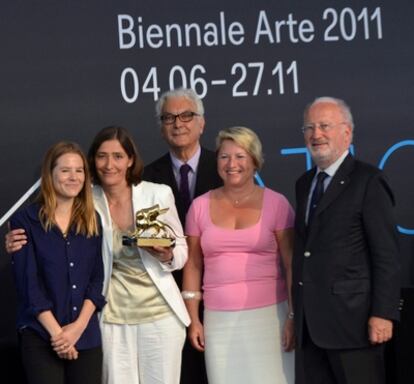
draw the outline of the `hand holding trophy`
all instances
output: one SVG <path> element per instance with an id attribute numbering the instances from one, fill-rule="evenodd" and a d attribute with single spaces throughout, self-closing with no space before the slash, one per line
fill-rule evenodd
<path id="1" fill-rule="evenodd" d="M 135 221 L 136 229 L 128 236 L 123 236 L 123 245 L 133 246 L 134 245 L 141 247 L 174 247 L 177 235 L 171 226 L 158 219 L 158 216 L 167 212 L 169 208 L 160 209 L 158 204 L 151 207 L 142 209 L 136 212 Z"/>

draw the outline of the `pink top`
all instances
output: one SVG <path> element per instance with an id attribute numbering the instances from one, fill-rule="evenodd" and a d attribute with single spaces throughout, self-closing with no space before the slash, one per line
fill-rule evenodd
<path id="1" fill-rule="evenodd" d="M 203 287 L 205 308 L 212 310 L 237 310 L 263 307 L 287 300 L 287 292 L 286 283 L 281 270 L 281 258 L 274 232 L 293 227 L 294 215 L 292 207 L 284 196 L 265 187 L 261 216 L 258 222 L 252 226 L 242 229 L 228 229 L 219 227 L 212 223 L 210 215 L 210 191 L 204 194 L 193 201 L 186 218 L 186 235 L 200 237 L 204 260 L 204 276 Z"/>

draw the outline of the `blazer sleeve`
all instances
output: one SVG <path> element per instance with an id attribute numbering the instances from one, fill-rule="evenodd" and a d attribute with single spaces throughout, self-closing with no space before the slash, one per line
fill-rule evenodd
<path id="1" fill-rule="evenodd" d="M 372 304 L 370 314 L 378 317 L 397 320 L 399 317 L 399 305 L 401 278 L 398 236 L 393 208 L 394 202 L 392 191 L 380 172 L 370 179 L 367 186 L 363 209 L 363 221 L 369 249 L 371 263 L 372 285 Z"/>

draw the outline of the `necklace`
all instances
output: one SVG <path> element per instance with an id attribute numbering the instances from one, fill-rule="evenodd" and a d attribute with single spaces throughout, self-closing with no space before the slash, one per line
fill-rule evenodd
<path id="1" fill-rule="evenodd" d="M 256 190 L 256 189 L 255 185 L 252 190 L 247 194 L 236 199 L 232 198 L 223 188 L 223 193 L 228 200 L 235 206 L 238 206 L 243 202 L 247 200 L 251 197 Z"/>

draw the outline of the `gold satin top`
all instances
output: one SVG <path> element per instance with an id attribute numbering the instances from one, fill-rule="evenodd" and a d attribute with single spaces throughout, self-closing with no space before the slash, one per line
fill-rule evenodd
<path id="1" fill-rule="evenodd" d="M 138 248 L 134 246 L 122 246 L 122 237 L 125 233 L 121 232 L 113 223 L 113 266 L 111 278 L 109 286 L 106 306 L 104 307 L 103 320 L 108 323 L 125 324 L 136 324 L 154 321 L 166 316 L 172 314 L 172 311 L 147 272 L 141 258 Z"/>

